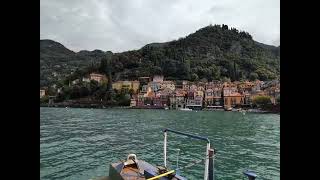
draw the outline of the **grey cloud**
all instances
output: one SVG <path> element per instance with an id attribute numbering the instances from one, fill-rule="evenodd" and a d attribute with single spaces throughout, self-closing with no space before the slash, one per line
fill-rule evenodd
<path id="1" fill-rule="evenodd" d="M 40 0 L 40 39 L 51 39 L 60 42 L 70 49 L 76 51 L 84 49 L 89 50 L 100 49 L 105 51 L 110 50 L 114 52 L 118 52 L 140 48 L 148 43 L 168 41 L 182 37 L 194 32 L 198 29 L 211 24 L 225 24 L 248 32 L 253 35 L 254 39 L 263 43 L 276 45 L 280 44 L 280 4 L 279 0 L 244 0 L 240 1 L 234 0 L 201 0 L 197 1 L 191 0 L 114 0 Z"/>

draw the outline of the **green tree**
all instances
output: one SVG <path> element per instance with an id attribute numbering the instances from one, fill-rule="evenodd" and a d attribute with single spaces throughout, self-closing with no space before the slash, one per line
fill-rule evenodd
<path id="1" fill-rule="evenodd" d="M 90 83 L 90 90 L 91 90 L 90 94 L 92 94 L 97 90 L 99 85 L 97 81 L 91 80 Z"/>
<path id="2" fill-rule="evenodd" d="M 40 98 L 40 104 L 47 103 L 49 102 L 49 97 L 47 96 L 43 96 L 45 97 Z"/>
<path id="3" fill-rule="evenodd" d="M 198 81 L 199 79 L 198 75 L 195 73 L 194 72 L 191 76 L 191 81 Z"/>
<path id="4" fill-rule="evenodd" d="M 69 100 L 71 97 L 71 88 L 69 86 L 65 85 L 64 87 L 63 85 L 61 96 L 63 100 Z"/>
<path id="5" fill-rule="evenodd" d="M 123 106 L 129 106 L 130 104 L 130 100 L 131 102 L 130 97 L 129 95 L 122 95 L 120 99 L 118 101 L 118 105 Z"/>
<path id="6" fill-rule="evenodd" d="M 96 100 L 102 100 L 100 99 L 105 100 L 107 89 L 104 85 L 104 87 L 102 86 L 100 87 L 98 87 L 98 88 L 94 93 L 93 95 Z"/>
<path id="7" fill-rule="evenodd" d="M 197 74 L 199 79 L 206 78 L 210 81 L 214 79 L 219 79 L 224 77 L 236 80 L 249 78 L 263 80 L 270 80 L 278 77 L 280 72 L 280 47 L 275 47 L 262 44 L 252 40 L 252 38 L 248 33 L 223 25 L 213 25 L 199 29 L 194 33 L 178 40 L 164 43 L 158 43 L 150 44 L 138 50 L 128 51 L 114 54 L 111 52 L 96 51 L 92 52 L 81 52 L 68 56 L 63 53 L 59 54 L 60 58 L 50 55 L 50 51 L 46 49 L 41 51 L 40 68 L 40 84 L 43 85 L 49 84 L 48 87 L 53 83 L 62 77 L 66 76 L 65 85 L 68 85 L 70 81 L 96 70 L 107 75 L 110 81 L 111 75 L 118 79 L 124 79 L 129 78 L 136 79 L 141 76 L 151 76 L 155 74 L 161 74 L 172 79 L 186 79 L 190 80 L 193 73 Z M 63 74 L 56 78 L 52 78 L 52 73 Z M 109 67 L 112 72 L 110 76 L 105 69 Z M 56 64 L 52 62 L 58 62 L 59 68 L 53 68 Z M 96 63 L 100 61 L 100 66 L 96 68 Z M 69 67 L 70 63 L 74 63 L 73 65 Z M 70 75 L 71 70 L 75 72 Z M 80 67 L 77 71 L 75 67 Z M 250 72 L 255 74 L 250 76 Z"/>
<path id="8" fill-rule="evenodd" d="M 49 87 L 47 91 L 47 94 L 50 96 L 55 96 L 56 95 L 56 91 L 55 88 L 51 87 Z"/>
<path id="9" fill-rule="evenodd" d="M 130 91 L 128 92 L 132 98 L 133 93 L 134 95 L 134 90 L 132 88 L 128 90 Z"/>
<path id="10" fill-rule="evenodd" d="M 259 107 L 265 107 L 270 104 L 271 104 L 271 98 L 268 96 L 258 96 L 253 99 L 253 104 L 258 106 Z"/>
<path id="11" fill-rule="evenodd" d="M 79 94 L 80 92 L 80 97 L 85 97 L 89 95 L 89 90 L 86 86 L 82 86 L 81 88 L 80 86 L 80 91 Z"/>
<path id="12" fill-rule="evenodd" d="M 224 77 L 222 78 L 222 82 L 231 82 L 230 78 Z"/>
<path id="13" fill-rule="evenodd" d="M 76 85 L 77 86 L 73 86 L 71 89 L 70 98 L 73 99 L 80 98 L 80 87 Z"/>
<path id="14" fill-rule="evenodd" d="M 217 80 L 220 79 L 220 74 L 221 76 L 220 69 L 221 68 L 216 67 L 218 66 L 212 65 L 211 68 L 212 74 L 212 78 L 213 80 Z"/>
<path id="15" fill-rule="evenodd" d="M 258 74 L 254 72 L 251 72 L 249 76 L 250 81 L 254 81 L 258 79 Z"/>

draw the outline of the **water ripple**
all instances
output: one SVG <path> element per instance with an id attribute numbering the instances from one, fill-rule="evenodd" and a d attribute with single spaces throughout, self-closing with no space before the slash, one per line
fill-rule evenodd
<path id="1" fill-rule="evenodd" d="M 217 179 L 243 179 L 242 171 L 246 169 L 252 169 L 256 171 L 260 179 L 280 179 L 280 116 L 271 114 L 258 114 L 248 113 L 244 116 L 235 112 L 194 112 L 151 110 L 91 109 L 40 108 L 40 179 L 45 180 L 65 179 L 84 180 L 99 176 L 107 175 L 110 163 L 125 158 L 130 153 L 136 153 L 138 157 L 156 165 L 163 165 L 163 139 L 162 130 L 167 127 L 174 129 L 205 136 L 209 138 L 213 147 L 217 149 L 217 154 L 215 162 L 215 174 Z M 168 166 L 176 168 L 177 149 L 180 148 L 179 167 L 183 167 L 196 160 L 203 158 L 205 151 L 205 143 L 169 134 L 168 139 Z M 204 164 L 196 164 L 192 169 L 185 169 L 180 172 L 190 179 L 202 179 L 204 171 Z"/>

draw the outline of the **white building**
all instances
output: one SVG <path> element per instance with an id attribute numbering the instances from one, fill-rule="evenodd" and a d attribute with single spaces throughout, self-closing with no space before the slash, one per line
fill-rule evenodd
<path id="1" fill-rule="evenodd" d="M 45 95 L 45 90 L 41 90 L 40 88 L 40 98 L 44 97 Z"/>
<path id="2" fill-rule="evenodd" d="M 106 76 L 101 74 L 93 73 L 91 73 L 90 76 L 90 80 L 94 80 L 98 82 L 99 83 L 100 83 L 107 80 Z"/>

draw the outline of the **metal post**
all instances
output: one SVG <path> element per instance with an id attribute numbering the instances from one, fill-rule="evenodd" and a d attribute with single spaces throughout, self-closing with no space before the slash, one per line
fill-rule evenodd
<path id="1" fill-rule="evenodd" d="M 177 154 L 177 160 L 176 169 L 178 169 L 178 166 L 179 154 L 180 149 L 177 149 L 178 153 Z"/>
<path id="2" fill-rule="evenodd" d="M 206 154 L 205 165 L 204 180 L 208 180 L 209 165 L 209 157 L 210 143 L 207 143 Z"/>
<path id="3" fill-rule="evenodd" d="M 208 177 L 209 175 L 209 180 L 214 180 L 214 149 L 210 149 L 209 152 L 209 172 Z"/>
<path id="4" fill-rule="evenodd" d="M 169 131 L 174 133 L 177 134 L 185 136 L 192 138 L 193 138 L 206 141 L 207 143 L 206 154 L 205 161 L 205 165 L 204 180 L 208 180 L 209 172 L 209 156 L 210 144 L 210 140 L 208 138 L 199 136 L 198 135 L 194 135 L 181 132 L 169 129 L 165 129 L 164 132 L 164 164 L 166 168 L 166 157 L 167 139 L 167 132 Z"/>
<path id="5" fill-rule="evenodd" d="M 167 142 L 167 133 L 165 130 L 164 135 L 164 166 L 167 167 L 166 162 L 166 156 Z"/>

